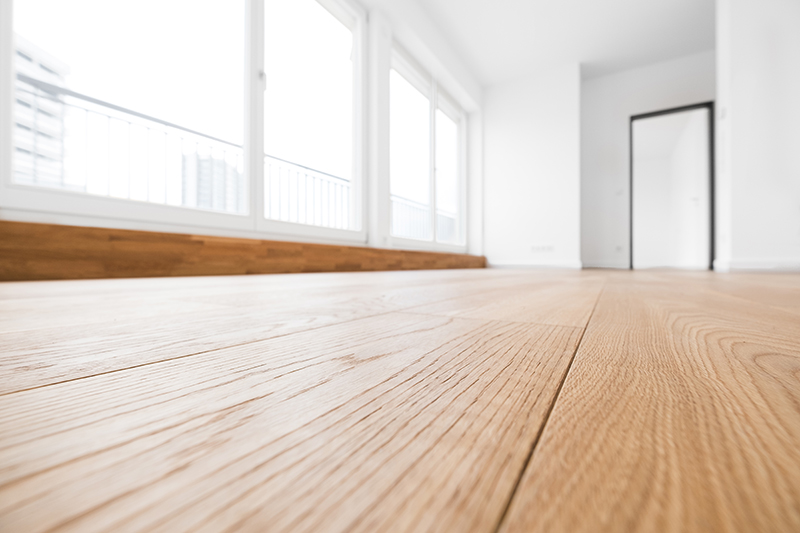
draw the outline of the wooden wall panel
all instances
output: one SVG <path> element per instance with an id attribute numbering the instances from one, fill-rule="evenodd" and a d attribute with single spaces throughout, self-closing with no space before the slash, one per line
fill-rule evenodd
<path id="1" fill-rule="evenodd" d="M 115 278 L 315 272 L 485 268 L 485 257 L 460 254 L 390 250 L 372 248 L 220 237 L 0 221 L 0 281 Z"/>

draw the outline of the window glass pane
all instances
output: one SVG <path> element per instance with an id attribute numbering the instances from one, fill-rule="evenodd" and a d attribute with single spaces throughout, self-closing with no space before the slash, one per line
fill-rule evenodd
<path id="1" fill-rule="evenodd" d="M 265 162 L 265 216 L 271 219 L 343 229 L 356 229 L 352 210 L 354 145 L 353 138 L 354 68 L 353 64 L 354 42 L 352 29 L 314 0 L 266 0 L 265 5 L 265 67 L 267 78 L 267 89 L 265 95 L 265 135 L 264 140 Z"/>
<path id="2" fill-rule="evenodd" d="M 437 108 L 436 115 L 436 160 L 435 164 L 436 208 L 436 233 L 438 242 L 451 243 L 456 243 L 460 242 L 459 229 L 459 189 L 458 170 L 459 164 L 458 157 L 459 153 L 458 148 L 459 143 L 458 124 L 442 111 Z"/>
<path id="3" fill-rule="evenodd" d="M 430 100 L 418 90 L 393 68 L 390 73 L 390 187 L 392 211 L 391 224 L 391 235 L 405 238 L 430 240 L 432 236 L 430 202 Z"/>
<path id="4" fill-rule="evenodd" d="M 227 0 L 141 0 L 133 1 L 81 0 L 17 0 L 14 6 L 15 58 L 16 80 L 14 181 L 98 195 L 242 214 L 247 212 L 247 189 L 243 174 L 243 52 L 244 2 Z"/>

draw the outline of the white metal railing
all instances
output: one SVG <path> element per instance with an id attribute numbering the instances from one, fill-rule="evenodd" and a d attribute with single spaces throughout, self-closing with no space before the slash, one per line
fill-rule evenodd
<path id="1" fill-rule="evenodd" d="M 458 244 L 459 237 L 457 223 L 457 214 L 448 212 L 441 210 L 437 210 L 437 226 L 436 231 L 437 241 L 443 243 Z"/>
<path id="2" fill-rule="evenodd" d="M 241 214 L 248 213 L 248 190 L 243 171 L 243 150 L 241 146 L 18 73 L 17 78 L 15 116 L 15 182 L 71 190 L 96 195 Z M 351 185 L 348 180 L 265 154 L 265 197 L 264 216 L 269 219 L 341 229 L 353 229 L 351 202 Z"/>
<path id="3" fill-rule="evenodd" d="M 248 211 L 247 189 L 243 174 L 243 151 L 241 146 L 100 100 L 18 73 L 16 86 L 14 182 L 78 191 L 95 195 L 242 214 Z"/>
<path id="4" fill-rule="evenodd" d="M 428 205 L 398 196 L 391 195 L 391 234 L 397 237 L 420 240 L 432 240 L 433 236 L 431 225 L 431 209 Z M 436 209 L 436 241 L 446 243 L 456 243 L 458 239 L 457 214 L 440 209 Z"/>
<path id="5" fill-rule="evenodd" d="M 354 229 L 351 217 L 351 186 L 348 180 L 275 157 L 265 155 L 264 177 L 265 181 L 265 217 L 269 219 L 340 229 Z"/>

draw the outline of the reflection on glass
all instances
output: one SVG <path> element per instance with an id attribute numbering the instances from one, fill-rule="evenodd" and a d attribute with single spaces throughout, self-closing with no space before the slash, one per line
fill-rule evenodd
<path id="1" fill-rule="evenodd" d="M 429 241 L 432 237 L 430 205 L 430 100 L 395 70 L 390 71 L 390 189 L 392 205 L 391 233 L 395 236 Z"/>
<path id="2" fill-rule="evenodd" d="M 264 118 L 265 186 L 265 216 L 271 219 L 344 229 L 355 229 L 351 209 L 351 189 L 354 156 L 353 129 L 354 70 L 353 63 L 353 21 L 342 21 L 314 0 L 266 0 L 265 5 L 265 68 L 267 79 Z"/>
<path id="3" fill-rule="evenodd" d="M 243 42 L 244 2 L 224 0 L 138 0 L 134 2 L 110 2 L 98 0 L 16 0 L 14 7 L 15 56 L 14 179 L 18 183 L 72 190 L 90 194 L 243 214 L 247 212 L 247 188 L 243 176 Z"/>
<path id="4" fill-rule="evenodd" d="M 436 231 L 437 241 L 445 243 L 455 243 L 459 242 L 458 221 L 458 124 L 441 110 L 437 109 L 436 114 L 436 170 L 435 174 L 436 196 Z"/>

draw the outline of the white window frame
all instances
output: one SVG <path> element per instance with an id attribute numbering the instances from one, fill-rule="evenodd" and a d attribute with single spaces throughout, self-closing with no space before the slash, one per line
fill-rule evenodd
<path id="1" fill-rule="evenodd" d="M 217 212 L 202 209 L 107 197 L 13 182 L 13 104 L 15 95 L 14 82 L 13 1 L 0 1 L 0 130 L 0 219 L 6 218 L 4 211 L 16 219 L 69 224 L 148 229 L 157 231 L 202 232 L 257 238 L 293 238 L 306 241 L 363 244 L 367 238 L 366 225 L 363 221 L 366 197 L 364 183 L 365 141 L 366 11 L 351 0 L 315 0 L 340 20 L 351 22 L 354 39 L 354 156 L 351 200 L 352 222 L 358 230 L 345 230 L 270 220 L 264 217 L 263 99 L 265 92 L 263 58 L 263 26 L 264 0 L 245 0 L 244 37 L 245 68 L 244 141 L 244 176 L 248 184 L 249 212 L 245 215 Z"/>
<path id="2" fill-rule="evenodd" d="M 395 70 L 408 82 L 429 99 L 429 131 L 430 135 L 429 176 L 432 240 L 420 240 L 393 236 L 389 227 L 388 244 L 394 248 L 445 251 L 460 253 L 466 253 L 467 249 L 466 212 L 467 208 L 467 160 L 466 156 L 467 138 L 467 115 L 463 110 L 439 85 L 436 79 L 429 74 L 400 43 L 395 40 L 392 44 L 390 68 Z M 457 223 L 459 242 L 454 244 L 437 241 L 436 172 L 435 166 L 436 156 L 436 112 L 439 108 L 457 123 L 458 131 L 458 194 L 459 194 Z M 391 200 L 388 206 L 391 210 Z"/>
<path id="3" fill-rule="evenodd" d="M 447 95 L 432 71 L 446 77 L 451 95 L 464 92 L 424 47 L 412 47 L 429 68 L 421 67 L 396 38 L 391 22 L 374 9 L 369 13 L 355 0 L 316 0 L 326 9 L 352 29 L 354 38 L 354 153 L 351 203 L 356 230 L 345 230 L 271 220 L 264 216 L 263 100 L 265 91 L 263 26 L 264 0 L 245 0 L 244 43 L 245 78 L 244 123 L 244 176 L 248 183 L 249 213 L 244 215 L 97 196 L 63 190 L 13 183 L 13 121 L 14 84 L 13 1 L 0 1 L 0 160 L 0 219 L 37 222 L 266 239 L 358 245 L 403 249 L 466 253 L 469 240 L 467 159 L 468 117 L 461 102 Z M 435 241 L 436 227 L 433 223 L 434 240 L 424 241 L 390 236 L 389 217 L 391 206 L 389 182 L 389 71 L 402 63 L 428 80 L 427 91 L 431 107 L 431 162 L 432 212 L 435 213 L 435 112 L 440 108 L 453 118 L 459 116 L 459 237 L 462 244 L 439 243 Z M 400 71 L 408 80 L 418 75 Z M 401 49 L 402 60 L 392 60 Z"/>
<path id="4" fill-rule="evenodd" d="M 263 148 L 264 144 L 263 97 L 267 81 L 265 75 L 263 34 L 264 0 L 250 0 L 259 11 L 249 18 L 254 31 L 262 41 L 253 49 L 252 69 L 259 74 L 260 88 L 252 103 L 253 111 L 250 115 L 259 127 L 252 133 L 253 151 L 261 155 L 261 165 L 257 170 L 260 174 L 255 181 L 259 186 L 258 197 L 261 203 L 257 207 L 256 227 L 260 232 L 275 233 L 305 237 L 318 237 L 331 241 L 351 241 L 355 243 L 367 243 L 367 231 L 364 214 L 366 209 L 365 165 L 366 112 L 366 87 L 367 19 L 366 10 L 351 0 L 315 0 L 326 10 L 353 32 L 353 169 L 351 185 L 351 201 L 350 226 L 359 229 L 347 230 L 300 224 L 269 219 L 264 216 L 264 203 Z"/>

